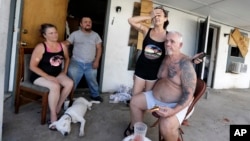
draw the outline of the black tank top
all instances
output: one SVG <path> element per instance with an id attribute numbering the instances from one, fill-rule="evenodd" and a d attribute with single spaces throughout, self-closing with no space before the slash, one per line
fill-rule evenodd
<path id="1" fill-rule="evenodd" d="M 137 61 L 135 71 L 135 75 L 146 80 L 156 80 L 157 78 L 157 74 L 162 61 L 165 55 L 165 53 L 164 42 L 162 42 L 154 41 L 154 40 L 150 38 L 150 33 L 152 29 L 150 28 L 143 41 L 143 46 L 142 51 Z M 167 35 L 167 32 L 166 33 Z"/>
<path id="2" fill-rule="evenodd" d="M 62 73 L 62 64 L 64 60 L 64 54 L 63 49 L 61 44 L 60 43 L 61 51 L 57 52 L 49 52 L 47 51 L 47 47 L 45 43 L 43 43 L 44 45 L 45 51 L 40 62 L 39 61 L 38 67 L 42 69 L 42 70 L 48 74 L 57 77 L 55 76 L 59 75 L 61 71 Z M 32 83 L 38 78 L 41 77 L 41 76 L 33 72 L 32 71 L 30 79 Z"/>

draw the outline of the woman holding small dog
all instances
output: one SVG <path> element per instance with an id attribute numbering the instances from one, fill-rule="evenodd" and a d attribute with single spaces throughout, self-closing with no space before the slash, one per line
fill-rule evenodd
<path id="1" fill-rule="evenodd" d="M 70 93 L 73 87 L 73 81 L 66 75 L 68 70 L 69 62 L 69 57 L 68 50 L 62 43 L 58 42 L 58 34 L 56 26 L 48 23 L 46 23 L 41 25 L 40 33 L 44 37 L 45 41 L 36 45 L 32 54 L 30 62 L 30 69 L 32 72 L 30 79 L 34 84 L 41 86 L 46 87 L 50 90 L 49 95 L 48 101 L 50 110 L 50 119 L 51 123 L 55 122 L 58 118 L 57 116 L 61 110 L 62 105 Z M 50 129 L 54 130 L 56 128 L 52 127 Z"/>

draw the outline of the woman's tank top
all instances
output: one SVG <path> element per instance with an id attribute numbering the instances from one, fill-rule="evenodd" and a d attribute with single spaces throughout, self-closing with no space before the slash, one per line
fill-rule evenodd
<path id="1" fill-rule="evenodd" d="M 157 42 L 150 38 L 150 33 L 152 29 L 151 27 L 148 32 L 143 41 L 143 46 L 142 51 L 137 61 L 135 71 L 135 75 L 146 80 L 156 80 L 157 78 L 157 74 L 162 61 L 165 55 L 165 51 L 164 42 Z M 167 32 L 166 33 L 167 35 Z"/>
<path id="2" fill-rule="evenodd" d="M 61 43 L 60 46 L 61 50 L 58 52 L 49 52 L 45 43 L 43 43 L 44 45 L 45 51 L 40 62 L 39 61 L 38 67 L 42 69 L 45 72 L 50 75 L 55 76 L 59 75 L 62 70 L 62 64 L 64 60 L 64 54 L 63 49 Z M 31 82 L 35 82 L 33 81 L 40 77 L 39 75 L 33 72 L 32 71 L 31 78 Z"/>

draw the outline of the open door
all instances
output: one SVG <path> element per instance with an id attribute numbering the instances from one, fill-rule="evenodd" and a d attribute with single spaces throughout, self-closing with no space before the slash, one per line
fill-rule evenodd
<path id="1" fill-rule="evenodd" d="M 200 25 L 199 37 L 201 37 L 199 40 L 199 44 L 197 53 L 202 52 L 207 52 L 207 48 L 208 36 L 209 32 L 210 20 L 210 16 L 208 16 L 205 21 L 200 24 Z M 197 65 L 196 64 L 196 69 L 197 77 L 202 79 L 203 81 L 205 69 L 205 62 L 206 56 L 203 60 L 203 62 Z"/>
<path id="2" fill-rule="evenodd" d="M 92 21 L 92 30 L 98 33 L 103 41 L 104 43 L 104 35 L 105 35 L 104 31 L 105 27 L 106 13 L 108 4 L 108 0 L 70 0 L 68 6 L 68 15 L 67 20 L 69 28 L 69 32 L 71 33 L 77 30 L 79 30 L 80 27 L 79 26 L 80 21 L 83 16 L 87 16 L 91 17 Z M 77 88 L 81 89 L 88 88 L 88 85 L 86 81 L 84 76 L 83 76 L 77 87 Z M 97 75 L 97 80 L 100 85 L 101 70 L 101 66 L 98 68 Z M 103 52 L 104 50 L 105 46 L 103 44 Z M 70 50 L 72 50 L 73 49 L 71 45 Z M 102 61 L 102 56 L 100 62 L 100 65 Z"/>
<path id="3" fill-rule="evenodd" d="M 23 8 L 21 23 L 20 34 L 20 40 L 19 42 L 21 46 L 33 47 L 39 42 L 43 41 L 43 39 L 40 34 L 39 30 L 42 23 L 51 23 L 55 25 L 57 27 L 59 35 L 59 39 L 60 41 L 64 40 L 65 30 L 67 12 L 68 0 L 23 0 L 22 6 Z"/>
<path id="4" fill-rule="evenodd" d="M 205 70 L 203 79 L 206 83 L 208 88 L 209 87 L 211 88 L 213 87 L 214 77 L 214 73 L 216 68 L 215 63 L 216 65 L 217 51 L 218 47 L 217 42 L 218 44 L 219 30 L 220 30 L 218 26 L 214 25 L 210 25 L 209 30 L 208 40 L 206 54 L 207 52 L 207 55 L 205 61 Z"/>

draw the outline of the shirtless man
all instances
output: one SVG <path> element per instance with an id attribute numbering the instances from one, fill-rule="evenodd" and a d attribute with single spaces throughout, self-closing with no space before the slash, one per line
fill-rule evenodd
<path id="1" fill-rule="evenodd" d="M 179 133 L 178 129 L 185 117 L 189 104 L 192 102 L 197 80 L 195 71 L 193 65 L 190 61 L 189 57 L 181 53 L 182 41 L 182 35 L 178 32 L 174 31 L 170 31 L 166 36 L 165 45 L 166 55 L 162 63 L 158 73 L 158 77 L 159 79 L 156 83 L 152 91 L 148 91 L 141 94 L 136 95 L 132 97 L 130 105 L 131 119 L 131 123 L 125 131 L 124 135 L 133 134 L 133 126 L 135 122 L 143 121 L 143 117 L 145 110 L 153 108 L 155 106 L 159 106 L 159 110 L 155 112 L 160 116 L 159 121 L 160 131 L 165 141 L 177 141 Z"/>

